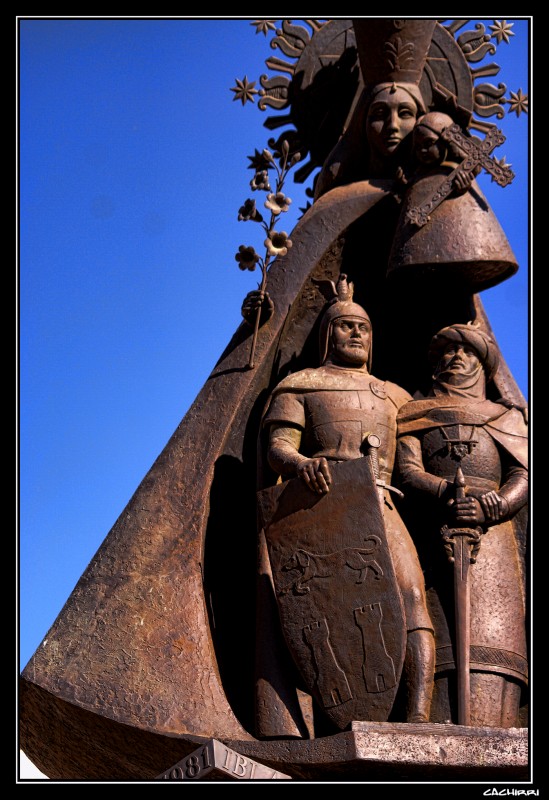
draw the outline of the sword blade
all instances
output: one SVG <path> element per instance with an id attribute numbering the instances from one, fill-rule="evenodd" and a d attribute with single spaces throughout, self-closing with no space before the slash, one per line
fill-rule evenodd
<path id="1" fill-rule="evenodd" d="M 456 662 L 458 701 L 458 724 L 469 726 L 470 722 L 470 597 L 469 570 L 471 547 L 470 540 L 467 535 L 456 535 L 454 542 L 454 586 L 455 608 L 456 652 Z"/>

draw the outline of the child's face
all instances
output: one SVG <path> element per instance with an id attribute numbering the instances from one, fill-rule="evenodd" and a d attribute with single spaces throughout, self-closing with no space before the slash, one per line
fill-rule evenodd
<path id="1" fill-rule="evenodd" d="M 421 163 L 425 165 L 430 165 L 440 163 L 443 158 L 443 149 L 440 143 L 440 136 L 432 131 L 419 125 L 414 131 L 414 147 L 416 156 Z"/>

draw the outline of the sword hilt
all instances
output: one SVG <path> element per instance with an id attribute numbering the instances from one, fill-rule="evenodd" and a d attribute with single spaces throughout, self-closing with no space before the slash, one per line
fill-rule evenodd
<path id="1" fill-rule="evenodd" d="M 475 563 L 480 548 L 482 529 L 478 526 L 474 528 L 451 528 L 445 525 L 441 529 L 441 533 L 445 550 L 450 563 L 455 563 L 455 553 L 454 555 L 456 537 L 463 537 L 471 546 L 471 550 L 469 560 L 471 564 Z"/>
<path id="2" fill-rule="evenodd" d="M 388 484 L 380 478 L 380 472 L 378 450 L 381 444 L 381 439 L 376 433 L 368 433 L 365 439 L 367 446 L 367 452 L 370 462 L 376 485 L 379 489 L 383 490 L 385 489 L 401 497 L 405 495 L 398 489 Z"/>
<path id="3" fill-rule="evenodd" d="M 475 563 L 480 547 L 481 536 L 483 532 L 481 526 L 469 527 L 451 527 L 444 525 L 441 530 L 444 547 L 450 562 L 455 563 L 454 551 L 455 549 L 455 539 L 460 536 L 471 545 L 470 559 L 470 563 Z M 454 481 L 455 493 L 455 499 L 462 499 L 466 497 L 466 484 L 463 472 L 459 463 L 456 469 Z"/>
<path id="4" fill-rule="evenodd" d="M 381 444 L 381 439 L 376 433 L 368 433 L 365 438 L 365 440 L 367 447 L 367 452 L 376 482 L 380 479 L 379 461 L 378 450 Z"/>

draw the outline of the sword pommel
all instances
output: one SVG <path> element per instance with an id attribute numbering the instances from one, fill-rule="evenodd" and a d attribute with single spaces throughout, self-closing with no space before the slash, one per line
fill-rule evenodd
<path id="1" fill-rule="evenodd" d="M 456 498 L 462 498 L 466 496 L 466 485 L 465 480 L 462 469 L 460 465 L 458 465 L 456 471 L 454 481 L 455 490 L 455 494 Z"/>

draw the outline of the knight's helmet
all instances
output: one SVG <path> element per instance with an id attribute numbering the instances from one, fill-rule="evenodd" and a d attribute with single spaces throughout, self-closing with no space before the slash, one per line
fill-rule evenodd
<path id="1" fill-rule="evenodd" d="M 348 275 L 341 273 L 336 284 L 331 281 L 315 281 L 325 295 L 329 298 L 329 302 L 321 317 L 319 333 L 319 345 L 320 363 L 324 364 L 329 353 L 333 323 L 338 319 L 349 318 L 367 321 L 371 325 L 370 318 L 363 307 L 353 301 L 354 284 L 346 279 Z M 367 370 L 371 371 L 372 355 L 372 341 L 370 337 L 370 345 L 367 364 Z"/>

